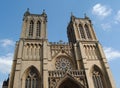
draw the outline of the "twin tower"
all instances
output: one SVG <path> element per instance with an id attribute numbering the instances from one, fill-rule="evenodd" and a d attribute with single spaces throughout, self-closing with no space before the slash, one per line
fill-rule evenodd
<path id="1" fill-rule="evenodd" d="M 101 45 L 96 37 L 96 35 L 92 26 L 91 20 L 86 16 L 83 18 L 78 18 L 72 15 L 70 19 L 70 21 L 67 28 L 67 34 L 69 42 L 70 43 L 65 43 L 61 41 L 56 43 L 48 42 L 47 35 L 47 15 L 44 10 L 42 14 L 32 14 L 27 10 L 24 15 L 23 20 L 23 24 L 22 29 L 21 36 L 19 40 L 16 44 L 11 72 L 10 75 L 9 80 L 7 80 L 8 84 L 4 80 L 3 87 L 4 88 L 115 88 L 115 86 L 110 69 L 107 62 L 106 58 Z"/>

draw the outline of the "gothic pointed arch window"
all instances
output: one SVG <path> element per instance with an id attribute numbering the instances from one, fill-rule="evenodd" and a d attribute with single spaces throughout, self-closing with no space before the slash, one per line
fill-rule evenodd
<path id="1" fill-rule="evenodd" d="M 89 29 L 88 25 L 85 24 L 85 29 L 88 39 L 91 39 L 90 29 Z"/>
<path id="2" fill-rule="evenodd" d="M 25 88 L 40 88 L 40 80 L 39 75 L 37 71 L 34 67 L 31 67 L 27 73 L 26 75 L 25 84 Z"/>
<path id="3" fill-rule="evenodd" d="M 81 38 L 85 39 L 85 35 L 84 30 L 81 24 L 79 24 L 79 29 L 81 36 Z"/>
<path id="4" fill-rule="evenodd" d="M 103 76 L 99 67 L 95 66 L 93 68 L 92 75 L 94 86 L 96 88 L 105 88 L 104 83 L 105 83 L 103 77 Z"/>
<path id="5" fill-rule="evenodd" d="M 32 21 L 30 21 L 29 30 L 29 37 L 32 37 L 33 35 L 34 22 Z"/>
<path id="6" fill-rule="evenodd" d="M 36 37 L 40 37 L 40 34 L 41 24 L 39 20 L 37 23 L 36 35 Z"/>

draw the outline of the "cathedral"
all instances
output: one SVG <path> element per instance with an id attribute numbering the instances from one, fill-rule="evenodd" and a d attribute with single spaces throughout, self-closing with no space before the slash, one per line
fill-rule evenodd
<path id="1" fill-rule="evenodd" d="M 10 75 L 8 79 L 3 82 L 3 84 L 2 88 L 116 88 L 115 85 L 107 60 L 102 47 L 97 38 L 91 21 L 89 17 L 85 16 L 84 18 L 80 18 L 76 17 L 73 15 L 71 15 L 69 23 L 67 27 L 68 44 L 62 41 L 56 42 L 49 42 L 47 36 L 47 15 L 44 10 L 41 14 L 32 14 L 28 9 L 24 14 L 23 18 L 22 29 L 21 35 L 19 41 L 16 42 L 16 44 L 14 54 L 13 62 Z"/>

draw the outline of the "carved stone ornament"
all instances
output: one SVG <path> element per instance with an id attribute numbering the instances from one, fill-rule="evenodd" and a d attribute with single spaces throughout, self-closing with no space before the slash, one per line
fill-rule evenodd
<path id="1" fill-rule="evenodd" d="M 57 70 L 66 70 L 64 71 L 68 70 L 71 70 L 72 68 L 72 62 L 67 58 L 63 57 L 59 57 L 59 59 L 58 57 L 55 63 L 55 66 Z"/>

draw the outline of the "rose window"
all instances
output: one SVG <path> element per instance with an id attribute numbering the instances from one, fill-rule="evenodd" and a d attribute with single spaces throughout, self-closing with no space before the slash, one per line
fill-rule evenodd
<path id="1" fill-rule="evenodd" d="M 72 65 L 70 60 L 66 58 L 62 57 L 61 58 L 57 58 L 55 65 L 57 70 L 68 70 L 72 69 Z"/>

